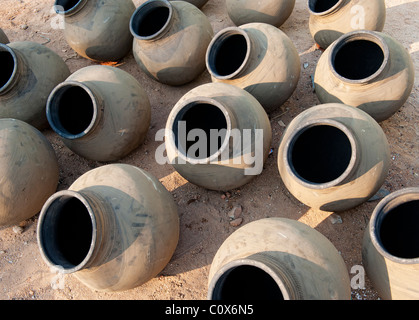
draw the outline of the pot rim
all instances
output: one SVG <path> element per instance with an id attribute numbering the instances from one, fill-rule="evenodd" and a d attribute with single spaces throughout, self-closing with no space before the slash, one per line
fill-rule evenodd
<path id="1" fill-rule="evenodd" d="M 374 209 L 370 219 L 368 230 L 371 240 L 372 244 L 381 255 L 387 259 L 396 263 L 403 264 L 419 264 L 419 257 L 415 258 L 401 258 L 391 254 L 383 247 L 379 234 L 380 225 L 383 219 L 388 212 L 395 205 L 400 205 L 400 203 L 393 204 L 394 202 L 410 195 L 413 195 L 415 199 L 413 200 L 419 200 L 419 187 L 410 187 L 408 188 L 400 189 L 388 195 L 382 199 Z"/>
<path id="2" fill-rule="evenodd" d="M 363 30 L 356 30 L 351 32 L 344 34 L 335 41 L 334 41 L 330 47 L 330 53 L 328 57 L 328 64 L 330 69 L 335 77 L 347 83 L 354 84 L 362 84 L 367 83 L 373 80 L 379 76 L 384 70 L 388 64 L 390 53 L 389 47 L 385 40 L 383 36 L 379 33 L 375 31 Z M 380 68 L 371 75 L 365 78 L 353 80 L 342 76 L 335 70 L 334 65 L 334 60 L 338 51 L 345 45 L 349 43 L 358 40 L 367 40 L 373 42 L 380 47 L 383 52 L 384 57 Z"/>
<path id="3" fill-rule="evenodd" d="M 206 65 L 208 70 L 211 75 L 217 79 L 222 80 L 226 80 L 234 78 L 242 72 L 246 66 L 249 60 L 251 52 L 251 40 L 247 32 L 243 28 L 239 27 L 228 27 L 219 31 L 213 38 L 208 46 L 206 53 Z M 214 54 L 214 50 L 217 50 L 221 43 L 225 40 L 232 35 L 240 35 L 244 37 L 246 42 L 246 54 L 241 65 L 232 73 L 227 75 L 223 76 L 217 73 L 213 67 Z"/>
<path id="4" fill-rule="evenodd" d="M 0 44 L 0 52 L 7 52 L 12 56 L 14 65 L 12 73 L 7 82 L 1 87 L 0 88 L 0 95 L 5 94 L 10 88 L 17 80 L 18 74 L 18 67 L 19 61 L 17 55 L 11 47 L 10 47 L 6 44 Z"/>
<path id="5" fill-rule="evenodd" d="M 337 3 L 325 11 L 319 12 L 317 12 L 313 11 L 310 5 L 310 4 L 312 1 L 313 0 L 308 0 L 307 3 L 308 8 L 311 15 L 322 16 L 322 15 L 326 15 L 332 12 L 342 4 L 345 0 L 338 0 Z"/>
<path id="6" fill-rule="evenodd" d="M 68 16 L 76 13 L 81 9 L 82 9 L 87 2 L 86 0 L 80 0 L 69 9 L 65 10 L 61 10 L 60 8 L 64 9 L 64 7 L 58 4 L 59 0 L 56 0 L 54 6 L 53 6 L 55 11 L 57 14 L 66 15 Z"/>
<path id="7" fill-rule="evenodd" d="M 358 161 L 359 147 L 355 136 L 351 129 L 341 122 L 333 119 L 321 118 L 307 121 L 298 126 L 287 139 L 287 140 L 282 157 L 287 171 L 297 182 L 307 188 L 312 189 L 321 190 L 331 188 L 344 182 L 352 173 L 357 167 L 359 160 Z M 297 138 L 307 130 L 313 127 L 323 125 L 332 126 L 342 131 L 348 139 L 350 143 L 352 152 L 349 163 L 344 172 L 334 180 L 323 183 L 314 183 L 307 180 L 300 176 L 296 171 L 290 160 L 291 158 L 291 150 Z"/>

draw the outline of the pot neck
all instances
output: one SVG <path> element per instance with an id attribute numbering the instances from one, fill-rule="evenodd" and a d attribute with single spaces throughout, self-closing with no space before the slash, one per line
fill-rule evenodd
<path id="1" fill-rule="evenodd" d="M 262 253 L 257 253 L 243 259 L 238 259 L 228 263 L 218 270 L 211 280 L 208 292 L 208 299 L 212 300 L 237 299 L 237 296 L 243 296 L 248 293 L 248 298 L 260 299 L 260 295 L 269 295 L 269 299 L 276 300 L 303 300 L 302 286 L 290 268 L 288 268 L 278 259 L 266 252 Z M 237 282 L 248 281 L 245 279 L 253 279 L 247 282 L 249 292 L 237 292 Z"/>
<path id="2" fill-rule="evenodd" d="M 316 16 L 326 16 L 335 14 L 335 13 L 341 9 L 350 2 L 348 1 L 350 0 L 331 0 L 327 1 L 317 0 L 308 0 L 308 6 L 310 14 Z"/>
<path id="3" fill-rule="evenodd" d="M 54 5 L 54 9 L 57 14 L 59 14 L 63 15 L 67 17 L 72 16 L 80 12 L 85 6 L 89 1 L 90 0 L 56 0 Z"/>
<path id="4" fill-rule="evenodd" d="M 171 29 L 175 20 L 178 19 L 178 13 L 172 3 L 166 0 L 149 0 L 137 8 L 131 17 L 130 22 L 130 31 L 135 39 L 145 41 L 154 41 L 163 38 Z"/>
<path id="5" fill-rule="evenodd" d="M 52 129 L 63 138 L 70 140 L 74 140 L 83 138 L 93 134 L 98 126 L 102 121 L 104 116 L 104 103 L 99 93 L 91 85 L 87 86 L 85 83 L 74 81 L 65 81 L 54 88 L 47 101 L 46 112 L 48 121 Z"/>
<path id="6" fill-rule="evenodd" d="M 3 75 L 1 80 L 0 87 L 0 96 L 6 96 L 18 90 L 18 87 L 24 85 L 22 81 L 23 77 L 21 76 L 26 72 L 27 66 L 26 62 L 17 50 L 14 50 L 7 45 L 3 44 L 0 44 L 1 65 Z"/>
<path id="7" fill-rule="evenodd" d="M 38 242 L 42 257 L 49 266 L 56 269 L 62 273 L 73 273 L 77 271 L 101 264 L 109 254 L 112 239 L 111 237 L 115 222 L 113 210 L 107 201 L 92 191 L 82 191 L 78 192 L 69 190 L 64 190 L 56 193 L 49 198 L 44 205 L 41 211 L 37 228 L 37 232 Z"/>
<path id="8" fill-rule="evenodd" d="M 215 78 L 221 80 L 226 80 L 238 78 L 244 73 L 245 73 L 251 62 L 251 57 L 256 45 L 247 31 L 239 27 L 229 27 L 222 30 L 214 36 L 208 47 L 206 55 L 206 63 L 209 73 Z"/>

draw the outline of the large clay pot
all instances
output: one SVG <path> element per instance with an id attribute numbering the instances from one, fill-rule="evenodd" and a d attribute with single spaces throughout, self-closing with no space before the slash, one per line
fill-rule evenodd
<path id="1" fill-rule="evenodd" d="M 132 37 L 129 30 L 129 21 L 132 14 L 135 10 L 135 4 L 130 0 L 56 0 L 54 6 L 57 13 L 64 16 L 64 35 L 67 42 L 73 50 L 83 57 L 95 61 L 116 61 L 121 59 L 129 53 L 132 47 Z"/>
<path id="2" fill-rule="evenodd" d="M 145 91 L 136 79 L 126 72 L 118 68 L 97 65 L 99 66 L 91 66 L 80 69 L 74 73 L 65 81 L 54 88 L 49 97 L 47 104 L 47 116 L 52 129 L 60 136 L 67 147 L 79 155 L 88 159 L 99 161 L 111 161 L 119 159 L 129 154 L 145 140 L 149 127 L 151 116 L 150 102 Z"/>
<path id="3" fill-rule="evenodd" d="M 4 44 L 8 44 L 9 42 L 9 40 L 7 36 L 1 28 L 0 29 L 0 43 Z"/>
<path id="4" fill-rule="evenodd" d="M 212 81 L 228 83 L 244 89 L 254 96 L 262 105 L 268 113 L 280 107 L 292 94 L 297 86 L 300 74 L 300 61 L 298 53 L 294 45 L 287 35 L 277 28 L 271 25 L 263 23 L 251 23 L 236 27 L 229 27 L 222 30 L 216 35 L 208 47 L 206 59 L 207 68 L 212 77 Z"/>
<path id="5" fill-rule="evenodd" d="M 346 33 L 359 30 L 382 31 L 386 20 L 386 9 L 385 0 L 308 0 L 308 8 L 310 13 L 309 24 L 310 33 L 317 44 L 321 47 L 325 49 L 341 36 Z"/>
<path id="6" fill-rule="evenodd" d="M 355 31 L 344 35 L 325 51 L 319 60 L 314 77 L 315 92 L 322 103 L 338 102 L 362 109 L 379 122 L 387 119 L 402 107 L 412 91 L 414 80 L 414 68 L 412 60 L 406 49 L 395 39 L 383 33 L 367 31 Z"/>
<path id="7" fill-rule="evenodd" d="M 368 277 L 382 299 L 405 300 L 419 300 L 419 243 L 418 239 L 419 229 L 419 188 L 415 188 L 406 188 L 392 193 L 380 201 L 374 210 L 364 236 L 362 255 L 363 263 Z"/>
<path id="8" fill-rule="evenodd" d="M 207 47 L 213 37 L 213 29 L 207 17 L 195 6 L 184 1 L 149 0 L 137 8 L 131 19 L 130 26 L 131 32 L 134 36 L 133 51 L 134 57 L 140 68 L 151 78 L 168 85 L 180 85 L 190 82 L 200 75 L 205 69 L 205 55 Z"/>
<path id="9" fill-rule="evenodd" d="M 194 5 L 199 8 L 203 7 L 208 1 L 209 0 L 182 0 L 188 2 Z M 173 1 L 175 0 L 171 0 L 169 1 Z"/>
<path id="10" fill-rule="evenodd" d="M 388 172 L 390 160 L 390 154 L 388 142 L 382 129 L 375 120 L 362 110 L 341 104 L 325 104 L 312 107 L 304 111 L 292 120 L 282 136 L 278 152 L 278 166 L 281 177 L 288 190 L 299 200 L 310 207 L 327 211 L 341 211 L 350 209 L 368 200 L 377 192 L 384 182 Z"/>
<path id="11" fill-rule="evenodd" d="M 58 184 L 59 174 L 58 163 L 52 146 L 42 133 L 32 126 L 22 121 L 14 119 L 4 118 L 0 120 L 0 196 L 0 226 L 9 226 L 20 222 L 30 218 L 38 213 L 41 209 L 44 203 L 56 190 Z"/>
<path id="12" fill-rule="evenodd" d="M 72 274 L 84 284 L 92 289 L 100 291 L 120 291 L 130 289 L 143 284 L 158 274 L 169 262 L 177 245 L 179 236 L 179 220 L 176 206 L 171 195 L 154 176 L 134 166 L 123 164 L 111 164 L 88 171 L 80 177 L 66 190 L 57 192 L 48 199 L 43 207 L 39 218 L 37 230 L 38 242 L 42 257 L 51 269 L 64 274 Z"/>
<path id="13" fill-rule="evenodd" d="M 0 118 L 13 118 L 21 120 L 30 124 L 38 129 L 44 129 L 48 124 L 45 114 L 45 108 L 48 96 L 52 89 L 58 84 L 66 79 L 70 74 L 70 70 L 60 56 L 50 49 L 40 44 L 33 42 L 25 41 L 23 42 L 14 42 L 7 45 L 0 43 Z"/>
<path id="14" fill-rule="evenodd" d="M 235 25 L 238 26 L 249 23 L 257 22 L 270 24 L 274 26 L 279 27 L 290 17 L 295 5 L 295 0 L 266 0 L 262 1 L 246 0 L 226 0 L 226 7 L 228 15 Z"/>
<path id="15" fill-rule="evenodd" d="M 257 100 L 244 90 L 228 84 L 218 83 L 209 83 L 194 88 L 182 97 L 173 108 L 166 123 L 166 138 L 165 143 L 168 160 L 181 175 L 190 182 L 205 188 L 215 190 L 230 190 L 245 184 L 261 173 L 265 161 L 269 153 L 272 135 L 270 123 L 267 114 Z"/>
<path id="16" fill-rule="evenodd" d="M 209 278 L 208 299 L 217 300 L 347 300 L 351 297 L 350 281 L 346 266 L 340 254 L 330 241 L 316 230 L 298 221 L 282 218 L 266 218 L 249 223 L 237 230 L 226 239 L 217 252 L 210 267 Z"/>

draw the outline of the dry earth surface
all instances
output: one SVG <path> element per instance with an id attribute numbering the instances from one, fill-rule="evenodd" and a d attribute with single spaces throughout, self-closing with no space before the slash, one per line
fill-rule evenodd
<path id="1" fill-rule="evenodd" d="M 36 228 L 38 215 L 13 227 L 0 229 L 0 299 L 38 300 L 137 299 L 206 299 L 209 268 L 216 251 L 225 239 L 238 228 L 254 220 L 269 217 L 286 217 L 304 222 L 325 235 L 336 247 L 341 254 L 350 273 L 353 266 L 362 265 L 361 246 L 365 228 L 377 201 L 369 201 L 354 209 L 336 214 L 313 210 L 298 202 L 284 187 L 277 169 L 277 151 L 280 139 L 286 125 L 297 115 L 304 110 L 319 103 L 312 87 L 311 77 L 322 52 L 316 48 L 308 30 L 308 13 L 306 0 L 298 0 L 291 16 L 281 28 L 293 41 L 299 52 L 302 66 L 299 84 L 291 98 L 278 110 L 270 115 L 273 134 L 272 153 L 267 160 L 262 174 L 239 190 L 231 190 L 228 194 L 203 189 L 187 182 L 169 165 L 158 165 L 153 155 L 161 142 L 154 139 L 157 130 L 163 128 L 170 110 L 181 96 L 197 85 L 210 82 L 209 74 L 205 71 L 197 80 L 184 86 L 172 87 L 153 81 L 140 71 L 131 53 L 121 61 L 117 67 L 130 73 L 141 83 L 147 92 L 152 105 L 152 121 L 146 142 L 134 152 L 118 162 L 135 165 L 155 175 L 171 193 L 179 207 L 180 223 L 180 238 L 176 252 L 168 265 L 158 276 L 141 286 L 131 290 L 114 293 L 94 292 L 81 283 L 71 274 L 61 279 L 51 272 L 41 258 L 36 239 Z M 387 19 L 384 31 L 398 39 L 412 55 L 416 71 L 416 80 L 414 88 L 407 102 L 394 116 L 380 124 L 387 136 L 391 147 L 391 168 L 382 189 L 392 192 L 405 187 L 419 186 L 419 69 L 419 0 L 387 0 Z M 11 41 L 29 40 L 44 44 L 59 54 L 66 62 L 72 72 L 94 63 L 79 56 L 68 46 L 61 31 L 50 27 L 55 15 L 52 10 L 53 0 L 1 0 L 0 13 L 0 26 L 6 33 Z M 67 149 L 52 130 L 44 130 L 56 153 L 60 167 L 60 178 L 58 190 L 66 189 L 82 174 L 105 163 L 84 160 Z M 201 10 L 208 16 L 215 32 L 233 24 L 226 14 L 223 0 L 210 0 Z M 367 279 L 365 289 L 352 289 L 352 300 L 373 300 L 380 299 Z M 237 203 L 243 207 L 242 224 L 237 227 L 231 226 L 228 213 Z M 135 0 L 137 6 L 143 1 Z"/>

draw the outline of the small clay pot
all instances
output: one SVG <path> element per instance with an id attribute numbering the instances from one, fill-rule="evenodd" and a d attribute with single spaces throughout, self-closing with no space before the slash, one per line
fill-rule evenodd
<path id="1" fill-rule="evenodd" d="M 134 35 L 133 52 L 135 59 L 141 70 L 154 80 L 170 85 L 183 85 L 197 78 L 205 69 L 205 56 L 207 47 L 213 36 L 213 29 L 207 17 L 195 6 L 184 1 L 149 0 L 137 8 L 131 19 L 130 26 L 131 33 Z"/>
<path id="2" fill-rule="evenodd" d="M 249 23 L 257 22 L 270 24 L 274 26 L 279 27 L 290 17 L 295 5 L 295 0 L 266 0 L 262 1 L 246 0 L 226 0 L 226 7 L 228 15 L 235 25 L 238 26 Z"/>
<path id="3" fill-rule="evenodd" d="M 309 24 L 309 29 L 314 40 L 321 48 L 325 49 L 341 36 L 344 34 L 357 30 L 382 31 L 386 20 L 386 6 L 384 0 L 308 0 L 308 8 L 310 13 Z"/>
<path id="4" fill-rule="evenodd" d="M 8 44 L 10 42 L 7 36 L 1 28 L 0 29 L 0 43 L 4 44 Z"/>
<path id="5" fill-rule="evenodd" d="M 61 57 L 53 51 L 45 46 L 34 42 L 25 41 L 23 42 L 14 42 L 7 45 L 0 43 L 0 118 L 12 118 L 21 120 L 39 129 L 47 128 L 48 124 L 45 112 L 45 108 L 48 96 L 53 88 L 58 84 L 66 79 L 70 75 L 70 71 L 68 67 Z"/>
<path id="6" fill-rule="evenodd" d="M 406 49 L 395 39 L 383 33 L 370 31 L 355 31 L 344 35 L 337 40 L 322 54 L 317 65 L 314 77 L 314 85 L 317 96 L 322 103 L 343 103 L 361 109 L 366 112 L 379 122 L 386 120 L 402 107 L 412 91 L 414 80 L 414 68 L 412 60 Z"/>
<path id="7" fill-rule="evenodd" d="M 98 65 L 83 68 L 75 72 L 65 81 L 55 87 L 48 98 L 46 112 L 51 127 L 62 139 L 64 143 L 70 150 L 87 159 L 99 161 L 113 161 L 124 157 L 138 147 L 145 139 L 150 125 L 151 113 L 150 103 L 147 94 L 137 80 L 125 71 L 113 67 Z"/>

